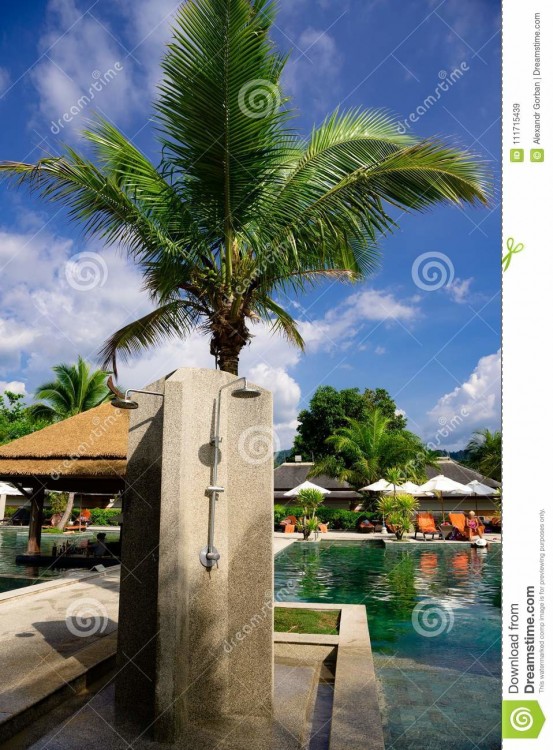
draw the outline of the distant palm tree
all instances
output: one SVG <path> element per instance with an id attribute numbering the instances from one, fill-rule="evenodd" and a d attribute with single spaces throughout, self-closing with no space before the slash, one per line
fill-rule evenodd
<path id="1" fill-rule="evenodd" d="M 55 380 L 40 385 L 35 392 L 35 398 L 40 400 L 30 406 L 29 411 L 33 418 L 37 420 L 41 419 L 53 422 L 62 420 L 93 408 L 111 399 L 113 395 L 106 386 L 106 380 L 110 373 L 102 370 L 91 370 L 88 364 L 79 355 L 77 364 L 69 365 L 64 363 L 57 365 L 52 368 L 56 376 Z"/>
<path id="2" fill-rule="evenodd" d="M 412 466 L 418 465 L 418 457 L 425 454 L 424 446 L 416 435 L 406 430 L 389 431 L 388 426 L 389 420 L 376 408 L 365 421 L 349 419 L 348 426 L 337 429 L 326 441 L 329 446 L 329 455 L 317 462 L 309 474 L 314 477 L 324 474 L 347 482 L 357 489 L 391 474 L 398 479 L 403 470 L 403 482 L 411 477 Z"/>
<path id="3" fill-rule="evenodd" d="M 52 368 L 56 376 L 55 380 L 45 383 L 36 389 L 35 398 L 42 400 L 31 405 L 28 409 L 32 419 L 36 421 L 42 420 L 52 422 L 57 422 L 95 407 L 110 400 L 114 396 L 106 386 L 106 380 L 110 373 L 102 370 L 92 370 L 80 355 L 76 365 L 60 364 Z M 56 527 L 60 529 L 64 528 L 70 518 L 74 504 L 75 493 L 70 491 L 65 509 Z"/>
<path id="4" fill-rule="evenodd" d="M 117 129 L 102 119 L 84 134 L 96 157 L 94 162 L 68 147 L 62 157 L 46 157 L 34 164 L 2 163 L 0 170 L 38 190 L 45 198 L 63 203 L 88 234 L 125 248 L 141 269 L 156 310 L 116 331 L 102 349 L 103 364 L 116 370 L 116 355 L 127 357 L 172 337 L 183 338 L 196 328 L 208 334 L 218 367 L 237 374 L 240 353 L 252 338 L 251 326 L 262 319 L 300 348 L 304 343 L 293 318 L 276 300 L 279 292 L 296 293 L 321 279 L 356 280 L 373 271 L 377 264 L 379 238 L 397 228 L 391 212 L 423 211 L 438 203 L 486 203 L 488 190 L 484 167 L 468 153 L 435 140 L 421 140 L 399 133 L 394 118 L 376 110 L 334 112 L 304 140 L 289 125 L 292 112 L 281 92 L 281 76 L 286 60 L 269 38 L 277 4 L 263 0 L 188 0 L 177 13 L 173 37 L 162 64 L 164 75 L 155 107 L 162 154 L 157 168 Z"/>
<path id="5" fill-rule="evenodd" d="M 484 429 L 473 432 L 473 435 L 466 448 L 468 455 L 467 463 L 475 469 L 485 476 L 495 480 L 501 483 L 502 449 L 502 433 L 498 431 L 493 432 L 488 429 Z"/>

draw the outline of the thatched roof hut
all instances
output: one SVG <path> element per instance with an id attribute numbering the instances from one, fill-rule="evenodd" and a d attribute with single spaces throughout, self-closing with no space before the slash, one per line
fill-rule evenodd
<path id="1" fill-rule="evenodd" d="M 7 481 L 17 486 L 39 485 L 47 489 L 96 492 L 116 492 L 122 489 L 126 470 L 129 416 L 127 411 L 115 409 L 108 403 L 49 426 L 0 447 L 0 480 Z"/>
<path id="2" fill-rule="evenodd" d="M 91 493 L 115 493 L 123 489 L 126 470 L 129 421 L 128 411 L 116 409 L 107 403 L 52 425 L 0 447 L 0 480 L 9 482 L 18 488 L 31 502 L 27 552 L 32 555 L 39 554 L 45 490 L 62 490 Z"/>

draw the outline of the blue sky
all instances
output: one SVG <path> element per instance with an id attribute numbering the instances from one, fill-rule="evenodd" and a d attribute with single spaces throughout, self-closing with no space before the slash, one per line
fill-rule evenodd
<path id="1" fill-rule="evenodd" d="M 495 193 L 490 208 L 440 208 L 423 215 L 397 215 L 399 230 L 381 242 L 382 260 L 379 272 L 359 285 L 323 284 L 302 298 L 282 300 L 299 321 L 308 346 L 302 355 L 261 327 L 242 359 L 242 371 L 274 391 L 277 432 L 281 448 L 291 445 L 296 415 L 318 386 L 387 388 L 409 419 L 410 427 L 436 446 L 454 449 L 464 446 L 473 429 L 500 427 L 500 198 L 499 194 L 500 100 L 500 2 L 493 0 L 283 0 L 273 39 L 292 55 L 283 82 L 297 109 L 296 125 L 304 134 L 336 107 L 385 108 L 416 135 L 445 137 L 476 152 L 487 161 L 494 177 Z M 44 3 L 6 4 L 0 38 L 0 159 L 32 161 L 59 150 L 63 142 L 78 146 L 80 130 L 96 110 L 113 121 L 156 161 L 150 106 L 160 76 L 159 62 L 176 6 L 174 0 L 51 0 Z M 114 330 L 150 308 L 140 286 L 140 275 L 116 249 L 84 241 L 61 208 L 39 202 L 26 192 L 0 185 L 0 387 L 30 393 L 49 375 L 49 367 L 60 361 L 73 361 L 79 353 L 93 361 L 103 340 Z M 121 380 L 128 386 L 141 386 L 178 366 L 212 366 L 206 340 L 197 335 L 185 343 L 170 343 L 122 367 Z M 81 97 L 93 87 L 94 101 L 83 105 Z"/>

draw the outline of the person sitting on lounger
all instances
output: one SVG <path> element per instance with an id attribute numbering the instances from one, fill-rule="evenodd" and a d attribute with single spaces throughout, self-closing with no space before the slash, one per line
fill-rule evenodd
<path id="1" fill-rule="evenodd" d="M 473 533 L 478 535 L 481 538 L 483 538 L 482 528 L 481 527 L 474 511 L 470 511 L 468 515 L 467 525 L 470 530 L 470 537 Z"/>
<path id="2" fill-rule="evenodd" d="M 110 552 L 105 543 L 106 533 L 101 532 L 96 535 L 96 542 L 91 544 L 90 548 L 94 556 L 97 557 L 109 556 Z"/>

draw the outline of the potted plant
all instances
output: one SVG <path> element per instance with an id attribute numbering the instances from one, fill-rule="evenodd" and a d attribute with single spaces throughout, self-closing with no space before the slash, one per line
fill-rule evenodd
<path id="1" fill-rule="evenodd" d="M 397 540 L 401 540 L 411 527 L 413 515 L 419 506 L 419 501 L 411 495 L 406 493 L 399 493 L 389 496 L 384 496 L 379 500 L 378 507 L 379 511 L 384 518 L 387 525 L 392 529 L 396 536 Z"/>

